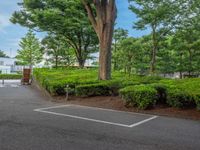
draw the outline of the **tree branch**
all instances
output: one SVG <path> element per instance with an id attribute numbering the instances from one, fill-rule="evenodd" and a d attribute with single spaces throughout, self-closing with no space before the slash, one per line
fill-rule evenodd
<path id="1" fill-rule="evenodd" d="M 87 0 L 81 0 L 85 7 L 85 8 L 87 11 L 89 19 L 91 22 L 96 32 L 98 31 L 97 28 L 97 24 L 94 13 L 93 13 L 91 5 L 87 2 L 85 1 Z"/>

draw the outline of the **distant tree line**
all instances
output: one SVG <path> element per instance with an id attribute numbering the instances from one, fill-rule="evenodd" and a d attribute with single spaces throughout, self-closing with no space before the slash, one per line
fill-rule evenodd
<path id="1" fill-rule="evenodd" d="M 122 70 L 128 73 L 135 73 L 145 75 L 149 74 L 153 75 L 158 74 L 162 74 L 164 75 L 179 72 L 182 79 L 184 72 L 189 76 L 198 75 L 200 74 L 200 29 L 199 31 L 200 23 L 200 3 L 196 0 L 192 1 L 176 0 L 178 1 L 166 0 L 130 0 L 130 5 L 129 9 L 135 14 L 136 14 L 139 19 L 134 25 L 134 28 L 139 30 L 150 29 L 151 33 L 142 37 L 138 38 L 128 37 L 128 31 L 120 28 L 115 30 L 114 34 L 113 53 L 113 69 L 118 70 Z"/>

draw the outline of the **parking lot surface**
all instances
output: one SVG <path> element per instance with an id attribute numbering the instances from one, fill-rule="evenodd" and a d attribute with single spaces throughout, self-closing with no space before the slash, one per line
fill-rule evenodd
<path id="1" fill-rule="evenodd" d="M 124 112 L 105 109 L 74 105 L 59 104 L 48 101 L 48 98 L 44 96 L 40 92 L 29 86 L 20 86 L 16 87 L 8 86 L 0 88 L 0 150 L 80 150 L 199 150 L 200 146 L 200 121 L 189 120 L 150 115 Z"/>

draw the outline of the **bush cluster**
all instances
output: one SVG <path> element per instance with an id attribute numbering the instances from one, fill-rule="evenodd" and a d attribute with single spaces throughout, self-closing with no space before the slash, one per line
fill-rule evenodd
<path id="1" fill-rule="evenodd" d="M 140 109 L 146 109 L 150 107 L 155 105 L 156 103 L 156 95 L 157 91 L 152 86 L 148 85 L 137 85 L 135 86 L 126 87 L 126 88 L 120 90 L 120 94 L 125 101 L 127 106 L 128 105 L 132 104 L 130 105 L 136 106 Z"/>
<path id="2" fill-rule="evenodd" d="M 78 69 L 76 68 L 64 69 L 34 69 L 34 77 L 40 85 L 46 89 L 51 95 L 64 95 L 66 92 L 66 88 L 67 84 L 69 87 L 68 89 L 71 94 L 84 97 L 97 96 L 120 95 L 124 100 L 126 104 L 136 106 L 141 109 L 146 109 L 151 107 L 159 103 L 167 104 L 172 107 L 183 108 L 187 107 L 196 106 L 200 111 L 200 79 L 196 78 L 179 80 L 167 79 L 159 77 L 151 76 L 135 76 L 137 75 L 128 76 L 122 73 L 118 72 L 113 72 L 112 76 L 112 80 L 108 81 L 100 81 L 97 79 L 98 73 L 97 69 Z"/>
<path id="3" fill-rule="evenodd" d="M 118 92 L 121 87 L 121 85 L 119 81 L 114 81 L 110 80 L 112 81 L 104 81 L 92 84 L 88 84 L 80 85 L 76 87 L 76 92 L 75 92 L 77 96 L 87 97 L 94 96 L 113 96 L 118 95 Z"/>
<path id="4" fill-rule="evenodd" d="M 1 80 L 4 79 L 21 79 L 22 78 L 22 74 L 0 74 L 0 78 Z"/>

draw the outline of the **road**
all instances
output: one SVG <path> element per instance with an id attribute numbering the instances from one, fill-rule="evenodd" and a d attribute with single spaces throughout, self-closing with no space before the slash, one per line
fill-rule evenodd
<path id="1" fill-rule="evenodd" d="M 134 114 L 122 112 L 118 112 L 93 108 L 77 106 L 66 106 L 55 108 L 50 108 L 61 104 L 58 104 L 51 102 L 38 91 L 30 86 L 17 86 L 0 86 L 0 150 L 200 150 L 200 121 L 187 120 L 160 116 L 148 121 L 132 127 L 129 126 L 130 124 L 140 122 L 151 117 L 140 114 Z M 38 109 L 40 108 L 46 108 L 48 109 Z"/>

